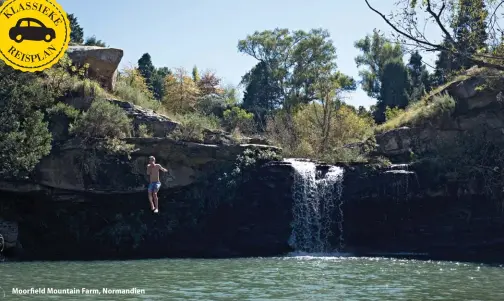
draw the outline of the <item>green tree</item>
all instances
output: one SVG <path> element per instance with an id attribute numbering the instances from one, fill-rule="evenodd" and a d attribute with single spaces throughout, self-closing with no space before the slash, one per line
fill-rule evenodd
<path id="1" fill-rule="evenodd" d="M 385 63 L 380 79 L 381 84 L 380 93 L 377 104 L 377 109 L 374 116 L 377 123 L 386 122 L 385 113 L 387 107 L 403 109 L 408 105 L 409 101 L 410 80 L 409 77 L 408 70 L 401 59 L 397 58 L 389 61 Z"/>
<path id="2" fill-rule="evenodd" d="M 307 103 L 315 99 L 315 92 L 314 85 L 322 69 L 335 67 L 336 51 L 327 30 L 319 29 L 313 29 L 308 32 L 300 30 L 291 32 L 287 29 L 277 29 L 257 32 L 238 42 L 238 50 L 257 59 L 267 71 L 270 79 L 279 90 L 279 99 L 283 107 L 290 111 L 298 104 Z"/>
<path id="3" fill-rule="evenodd" d="M 170 69 L 166 67 L 163 67 L 156 69 L 152 77 L 152 84 L 151 84 L 154 97 L 159 100 L 162 100 L 164 95 L 164 88 L 165 78 L 172 73 Z"/>
<path id="4" fill-rule="evenodd" d="M 140 73 L 144 78 L 148 86 L 152 87 L 152 78 L 155 72 L 155 68 L 152 62 L 151 57 L 149 53 L 144 53 L 138 61 L 138 69 Z"/>
<path id="5" fill-rule="evenodd" d="M 45 88 L 35 74 L 22 72 L 13 69 L 0 61 L 0 177 L 4 178 L 25 176 L 32 171 L 41 158 L 50 153 L 52 137 L 48 129 L 48 124 L 44 120 L 43 111 L 53 103 L 53 93 Z"/>
<path id="6" fill-rule="evenodd" d="M 376 122 L 385 122 L 385 110 L 387 106 L 394 107 L 398 106 L 402 108 L 408 104 L 408 92 L 410 88 L 408 71 L 402 61 L 404 53 L 400 45 L 391 43 L 381 34 L 375 29 L 372 35 L 368 35 L 364 38 L 356 42 L 354 46 L 363 53 L 354 58 L 358 68 L 364 66 L 368 69 L 360 70 L 359 73 L 363 90 L 367 92 L 368 96 L 378 99 L 376 107 L 373 113 L 375 118 Z"/>
<path id="7" fill-rule="evenodd" d="M 486 51 L 486 42 L 488 38 L 486 30 L 487 27 L 486 20 L 488 16 L 484 0 L 459 0 L 458 6 L 454 20 L 453 29 L 456 47 L 461 53 L 454 56 L 454 70 L 467 69 L 474 65 L 470 58 L 475 54 L 481 51 Z"/>
<path id="8" fill-rule="evenodd" d="M 223 86 L 223 90 L 222 94 L 224 98 L 224 103 L 229 106 L 234 106 L 238 105 L 239 101 L 239 97 L 237 88 L 234 86 L 230 84 Z"/>
<path id="9" fill-rule="evenodd" d="M 375 29 L 372 35 L 367 35 L 366 37 L 355 42 L 354 46 L 363 53 L 359 55 L 354 59 L 358 68 L 363 67 L 367 67 L 367 69 L 361 70 L 358 72 L 361 79 L 360 83 L 363 90 L 367 92 L 368 96 L 374 98 L 378 98 L 381 90 L 381 76 L 386 62 L 390 60 L 403 57 L 403 51 L 399 45 L 390 43 L 386 38 Z"/>
<path id="10" fill-rule="evenodd" d="M 411 81 L 410 87 L 411 85 L 410 97 L 411 101 L 416 101 L 420 99 L 425 93 L 430 91 L 431 87 L 429 74 L 425 66 L 422 61 L 422 57 L 417 50 L 411 56 L 407 65 L 408 71 Z"/>
<path id="11" fill-rule="evenodd" d="M 84 44 L 86 46 L 93 46 L 104 47 L 108 47 L 102 40 L 98 40 L 93 34 L 93 36 L 86 38 L 86 40 Z"/>
<path id="12" fill-rule="evenodd" d="M 443 57 L 438 65 L 438 79 L 451 73 L 441 69 L 445 66 L 452 66 L 453 70 L 459 70 L 460 67 L 476 65 L 483 67 L 488 67 L 504 71 L 504 55 L 500 53 L 487 53 L 478 51 L 486 49 L 484 41 L 489 37 L 491 45 L 501 45 L 502 37 L 500 23 L 504 8 L 501 1 L 487 0 L 459 0 L 455 1 L 449 0 L 398 0 L 395 4 L 397 10 L 390 13 L 383 13 L 371 5 L 369 0 L 364 0 L 369 9 L 375 13 L 390 26 L 397 35 L 397 41 L 416 47 L 421 50 L 444 52 Z M 429 32 L 440 32 L 444 39 L 437 41 L 432 38 L 436 35 L 425 34 Z M 487 10 L 493 12 L 489 16 Z M 448 56 L 448 63 L 444 58 Z"/>
<path id="13" fill-rule="evenodd" d="M 84 35 L 83 28 L 79 25 L 77 17 L 74 16 L 74 14 L 67 14 L 70 24 L 71 29 L 70 40 L 71 43 L 79 44 L 83 44 L 84 40 Z"/>
<path id="14" fill-rule="evenodd" d="M 198 68 L 195 65 L 192 70 L 192 78 L 195 83 L 198 83 L 199 82 L 201 78 L 199 74 Z"/>
<path id="15" fill-rule="evenodd" d="M 242 78 L 241 84 L 245 86 L 245 88 L 242 105 L 244 109 L 254 113 L 255 120 L 263 129 L 266 124 L 266 117 L 272 112 L 281 106 L 281 90 L 267 66 L 265 62 L 259 62 L 255 67 Z"/>
<path id="16" fill-rule="evenodd" d="M 322 153 L 325 153 L 329 147 L 331 133 L 334 129 L 333 119 L 333 115 L 335 112 L 335 108 L 341 107 L 341 102 L 339 98 L 342 91 L 355 90 L 356 86 L 355 81 L 351 78 L 339 72 L 334 73 L 329 73 L 324 77 L 321 78 L 315 85 L 317 100 L 321 105 L 313 106 L 314 112 L 314 120 L 320 130 L 319 137 L 321 138 L 318 151 Z"/>

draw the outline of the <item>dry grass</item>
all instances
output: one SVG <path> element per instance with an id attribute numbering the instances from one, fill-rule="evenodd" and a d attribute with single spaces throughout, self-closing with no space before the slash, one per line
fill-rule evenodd
<path id="1" fill-rule="evenodd" d="M 449 86 L 455 82 L 459 82 L 486 72 L 487 68 L 474 68 L 466 71 L 445 84 L 433 89 L 430 93 L 426 95 L 419 101 L 411 104 L 402 112 L 393 118 L 380 125 L 375 128 L 375 133 L 382 133 L 399 127 L 417 125 L 421 123 L 425 120 L 429 120 L 434 117 L 439 115 L 443 112 L 453 109 L 455 105 L 455 100 L 447 95 L 441 93 Z"/>

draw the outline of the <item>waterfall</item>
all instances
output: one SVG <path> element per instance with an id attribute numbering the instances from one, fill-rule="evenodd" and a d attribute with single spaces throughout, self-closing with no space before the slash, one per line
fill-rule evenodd
<path id="1" fill-rule="evenodd" d="M 316 164 L 312 162 L 300 161 L 293 159 L 286 159 L 293 167 L 295 171 L 294 180 L 292 191 L 293 197 L 293 212 L 292 233 L 288 243 L 297 251 L 316 253 L 321 253 L 333 251 L 329 242 L 329 238 L 331 235 L 332 218 L 336 206 L 338 210 L 339 219 L 337 222 L 340 234 L 339 241 L 339 247 L 337 251 L 341 251 L 343 247 L 343 216 L 341 196 L 342 192 L 343 172 L 342 168 L 334 166 L 329 167 L 328 173 L 317 172 Z"/>

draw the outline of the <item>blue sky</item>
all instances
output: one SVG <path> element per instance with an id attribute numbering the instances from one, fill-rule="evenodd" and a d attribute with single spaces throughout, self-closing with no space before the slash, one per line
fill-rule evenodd
<path id="1" fill-rule="evenodd" d="M 309 2 L 305 0 L 243 0 L 239 1 L 223 0 L 200 0 L 184 1 L 150 0 L 139 1 L 127 0 L 88 0 L 84 1 L 68 0 L 58 0 L 65 10 L 76 15 L 86 37 L 94 35 L 112 47 L 124 49 L 124 56 L 121 65 L 135 64 L 143 53 L 149 52 L 156 67 L 183 67 L 189 70 L 195 65 L 201 70 L 212 70 L 227 83 L 237 85 L 243 75 L 257 62 L 253 58 L 237 52 L 237 42 L 257 30 L 283 28 L 308 30 L 321 27 L 328 30 L 337 49 L 339 70 L 358 79 L 358 70 L 353 59 L 359 53 L 353 46 L 354 42 L 369 33 L 376 28 L 388 33 L 390 29 L 379 17 L 367 8 L 364 0 L 345 1 L 327 0 L 316 0 Z M 347 97 L 346 102 L 355 106 L 363 105 L 367 107 L 377 102 L 360 89 Z M 392 12 L 394 0 L 372 0 L 371 3 L 386 13 Z M 434 58 L 430 57 L 426 60 L 431 62 Z"/>

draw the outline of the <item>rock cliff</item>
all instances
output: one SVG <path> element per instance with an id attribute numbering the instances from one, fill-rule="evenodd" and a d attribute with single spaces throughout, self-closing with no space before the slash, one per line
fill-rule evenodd
<path id="1" fill-rule="evenodd" d="M 88 76 L 96 80 L 105 88 L 111 91 L 114 90 L 117 72 L 117 69 L 123 57 L 123 50 L 120 49 L 106 48 L 95 46 L 69 46 L 67 53 L 70 59 L 73 61 L 74 65 L 81 67 L 87 64 L 89 65 L 88 72 Z"/>
<path id="2" fill-rule="evenodd" d="M 0 228 L 2 251 L 8 258 L 29 259 L 100 259 L 168 257 L 278 256 L 294 250 L 288 245 L 293 217 L 292 204 L 293 168 L 289 163 L 268 157 L 261 157 L 260 153 L 281 154 L 281 150 L 262 139 L 245 138 L 239 141 L 222 132 L 206 130 L 203 141 L 179 141 L 166 137 L 181 125 L 169 118 L 121 100 L 108 99 L 125 110 L 135 126 L 148 125 L 155 137 L 125 139 L 135 150 L 129 155 L 111 155 L 83 145 L 80 141 L 69 137 L 66 123 L 60 120 L 50 123 L 56 141 L 50 154 L 41 160 L 30 177 L 24 181 L 0 180 Z M 344 239 L 345 251 L 368 255 L 405 252 L 422 253 L 431 258 L 494 260 L 504 262 L 504 209 L 488 192 L 488 183 L 473 174 L 441 168 L 434 161 L 414 160 L 407 164 L 384 166 L 360 164 L 344 165 L 343 198 L 343 233 L 336 223 L 341 213 L 334 211 L 332 244 L 336 247 Z M 491 132 L 495 141 L 502 138 L 503 118 L 498 89 L 478 89 L 486 80 L 486 76 L 476 75 L 452 83 L 442 90 L 457 99 L 456 108 L 434 120 L 418 124 L 412 124 L 377 135 L 378 154 L 400 161 L 411 161 L 411 154 L 420 155 L 438 151 L 436 141 L 456 141 L 456 134 L 476 128 L 485 128 Z M 173 177 L 163 176 L 160 194 L 160 214 L 150 212 L 145 190 L 146 180 L 144 173 L 146 158 L 151 155 L 169 168 Z M 101 83 L 110 88 L 113 83 L 111 76 L 119 64 L 95 53 L 105 49 L 79 50 L 75 62 L 109 62 L 108 68 L 94 67 L 98 74 L 107 69 Z M 86 109 L 90 103 L 70 102 L 75 108 Z M 500 179 L 491 168 L 492 179 Z"/>
<path id="3" fill-rule="evenodd" d="M 439 91 L 436 95 L 448 94 L 455 99 L 455 107 L 433 118 L 425 118 L 415 124 L 406 124 L 401 127 L 376 135 L 376 141 L 378 146 L 377 154 L 392 158 L 397 158 L 401 161 L 408 161 L 410 152 L 419 155 L 438 149 L 440 143 L 447 145 L 455 145 L 460 134 L 476 130 L 485 130 L 492 135 L 492 139 L 503 140 L 504 136 L 504 108 L 502 100 L 501 81 L 502 74 L 496 71 L 484 69 L 474 69 L 467 71 L 470 75 L 457 79 Z"/>

